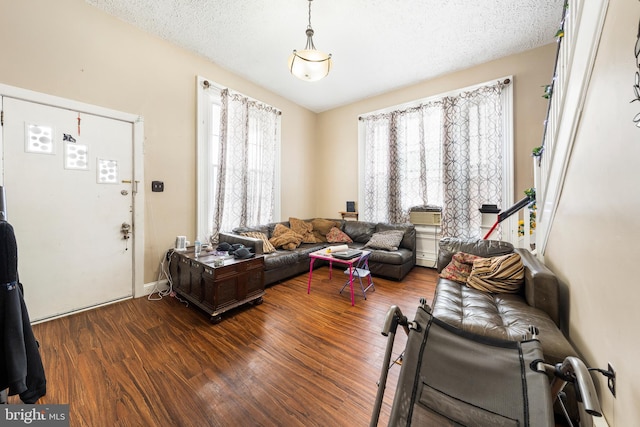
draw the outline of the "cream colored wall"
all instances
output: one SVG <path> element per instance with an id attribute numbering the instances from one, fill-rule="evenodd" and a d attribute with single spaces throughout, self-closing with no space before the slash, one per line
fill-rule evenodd
<path id="1" fill-rule="evenodd" d="M 0 83 L 58 96 L 142 116 L 145 123 L 145 185 L 150 186 L 151 180 L 163 180 L 166 184 L 164 193 L 152 193 L 149 188 L 144 202 L 145 216 L 145 283 L 156 281 L 162 253 L 173 245 L 176 235 L 187 235 L 193 241 L 196 225 L 196 174 L 195 167 L 196 145 L 196 76 L 200 75 L 270 104 L 282 111 L 282 182 L 282 215 L 312 216 L 313 197 L 309 191 L 315 146 L 312 137 L 317 115 L 217 66 L 204 58 L 187 52 L 143 32 L 88 5 L 82 0 L 0 0 L 0 38 L 2 45 L 0 60 Z"/>
<path id="2" fill-rule="evenodd" d="M 634 126 L 632 118 L 640 112 L 640 103 L 628 103 L 635 97 L 632 89 L 636 67 L 633 52 L 636 41 L 640 16 L 640 3 L 626 0 L 610 0 L 604 28 L 586 101 L 570 160 L 566 179 L 545 254 L 545 261 L 559 276 L 568 295 L 570 338 L 589 365 L 606 369 L 609 361 L 617 371 L 617 399 L 611 396 L 604 380 L 599 380 L 599 395 L 609 426 L 637 426 L 640 419 L 640 366 L 637 362 L 640 351 L 638 327 L 640 323 L 638 271 L 639 250 L 640 174 L 640 129 Z"/>
<path id="3" fill-rule="evenodd" d="M 542 97 L 543 87 L 551 82 L 555 57 L 556 45 L 552 44 L 516 55 L 507 57 L 427 81 L 326 112 L 320 114 L 318 121 L 318 142 L 321 148 L 320 163 L 327 165 L 323 179 L 316 182 L 314 193 L 318 194 L 315 210 L 318 216 L 336 217 L 337 212 L 345 209 L 345 200 L 358 200 L 358 116 L 365 113 L 470 86 L 509 75 L 514 76 L 514 132 L 515 146 L 514 155 L 515 187 L 514 201 L 524 197 L 523 191 L 533 186 L 531 149 L 541 144 L 544 119 L 546 115 L 547 101 Z"/>

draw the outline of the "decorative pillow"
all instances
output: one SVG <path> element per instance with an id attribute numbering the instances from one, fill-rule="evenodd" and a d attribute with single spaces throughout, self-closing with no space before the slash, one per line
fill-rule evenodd
<path id="1" fill-rule="evenodd" d="M 330 243 L 353 243 L 352 239 L 346 234 L 340 230 L 336 227 L 333 227 L 326 236 L 326 241 Z"/>
<path id="2" fill-rule="evenodd" d="M 524 266 L 518 253 L 489 258 L 481 258 L 474 261 L 472 269 L 467 281 L 467 285 L 475 289 L 492 293 L 517 293 L 524 281 Z"/>
<path id="3" fill-rule="evenodd" d="M 317 241 L 312 231 L 313 229 L 313 225 L 305 221 L 295 218 L 290 217 L 289 222 L 292 230 L 296 233 L 302 236 L 302 243 L 316 243 Z"/>
<path id="4" fill-rule="evenodd" d="M 397 250 L 404 235 L 404 232 L 400 230 L 389 230 L 385 231 L 379 232 L 373 234 L 369 240 L 364 246 L 366 248 L 381 249 L 391 251 Z"/>
<path id="5" fill-rule="evenodd" d="M 450 263 L 443 269 L 439 276 L 459 283 L 466 283 L 469 276 L 472 270 L 474 260 L 481 258 L 482 257 L 462 252 L 458 252 L 453 255 Z"/>
<path id="6" fill-rule="evenodd" d="M 292 250 L 298 247 L 302 241 L 302 236 L 301 236 L 282 224 L 277 224 L 274 229 L 272 236 L 269 240 L 272 245 L 277 248 L 280 247 L 287 250 Z"/>
<path id="7" fill-rule="evenodd" d="M 449 237 L 443 237 L 439 242 L 437 266 L 439 272 L 449 264 L 453 255 L 457 252 L 461 252 L 470 253 L 485 258 L 494 257 L 513 253 L 514 249 L 513 245 L 509 242 L 494 240 L 487 240 L 476 238 L 469 239 Z"/>
<path id="8" fill-rule="evenodd" d="M 265 234 L 261 232 L 243 232 L 245 233 L 241 233 L 241 235 L 254 238 L 261 239 L 263 243 L 263 253 L 268 254 L 266 253 L 271 253 L 276 251 L 276 249 L 271 243 Z"/>
<path id="9" fill-rule="evenodd" d="M 316 218 L 310 221 L 313 227 L 313 233 L 315 237 L 317 242 L 326 242 L 327 240 L 326 236 L 330 232 L 333 227 L 340 228 L 340 223 L 336 221 L 320 218 Z"/>

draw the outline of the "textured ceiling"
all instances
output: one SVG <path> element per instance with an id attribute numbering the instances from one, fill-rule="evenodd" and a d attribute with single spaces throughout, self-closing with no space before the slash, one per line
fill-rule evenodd
<path id="1" fill-rule="evenodd" d="M 563 0 L 319 0 L 312 2 L 311 24 L 315 32 L 314 41 L 316 48 L 333 55 L 333 67 L 328 77 L 317 82 L 305 82 L 297 79 L 288 72 L 287 60 L 293 49 L 303 49 L 306 43 L 305 32 L 308 20 L 308 1 L 301 0 L 84 0 L 90 4 L 135 26 L 203 56 L 222 67 L 315 112 L 320 112 L 461 69 L 553 42 L 562 14 Z"/>

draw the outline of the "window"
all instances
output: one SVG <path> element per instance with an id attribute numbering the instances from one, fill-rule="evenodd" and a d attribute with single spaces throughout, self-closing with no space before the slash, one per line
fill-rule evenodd
<path id="1" fill-rule="evenodd" d="M 202 78 L 198 78 L 198 202 L 197 237 L 216 240 L 219 231 L 230 231 L 236 227 L 271 222 L 279 213 L 279 173 L 280 131 L 280 113 L 272 107 L 225 88 L 219 87 Z"/>
<path id="2" fill-rule="evenodd" d="M 461 237 L 479 237 L 481 216 L 478 210 L 482 204 L 496 204 L 504 208 L 510 206 L 512 201 L 512 161 L 511 86 L 505 80 L 462 90 L 455 93 L 418 101 L 365 115 L 360 118 L 360 212 L 363 219 L 369 221 L 408 222 L 410 207 L 434 204 L 443 208 L 442 234 Z"/>

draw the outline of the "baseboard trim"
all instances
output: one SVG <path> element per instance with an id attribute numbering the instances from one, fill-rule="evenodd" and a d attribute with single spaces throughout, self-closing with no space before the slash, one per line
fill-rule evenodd
<path id="1" fill-rule="evenodd" d="M 157 281 L 144 284 L 143 291 L 143 295 L 141 296 L 147 296 L 153 293 L 155 293 L 159 291 L 164 291 L 169 289 L 168 281 L 165 279 L 163 280 Z"/>

